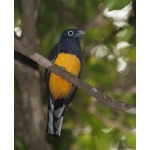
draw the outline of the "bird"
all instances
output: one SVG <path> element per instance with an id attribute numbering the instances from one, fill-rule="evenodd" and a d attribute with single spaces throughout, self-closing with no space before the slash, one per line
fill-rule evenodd
<path id="1" fill-rule="evenodd" d="M 53 136 L 56 137 L 60 137 L 63 121 L 65 111 L 67 107 L 71 102 L 73 99 L 77 89 L 77 87 L 71 83 L 59 76 L 46 69 L 45 72 L 45 79 L 46 85 L 48 92 L 49 103 L 48 106 L 48 117 L 47 126 L 46 130 L 48 134 Z M 49 55 L 48 59 L 53 63 L 64 69 L 70 73 L 74 75 L 79 78 L 81 73 L 83 69 L 84 61 L 81 51 L 79 37 L 86 33 L 85 32 L 75 29 L 68 29 L 63 32 L 62 33 L 59 40 L 55 45 Z"/>

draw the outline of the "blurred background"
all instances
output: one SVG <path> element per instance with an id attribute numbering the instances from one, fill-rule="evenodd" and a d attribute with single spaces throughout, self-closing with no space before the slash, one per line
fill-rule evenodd
<path id="1" fill-rule="evenodd" d="M 65 30 L 71 28 L 76 28 L 85 32 L 86 34 L 80 38 L 80 42 L 84 60 L 84 69 L 81 76 L 81 80 L 95 87 L 109 96 L 116 99 L 130 104 L 136 106 L 136 19 L 136 0 L 125 0 L 123 1 L 117 0 L 46 0 L 42 1 L 38 0 L 14 0 L 14 23 L 15 37 L 29 47 L 34 51 L 39 53 L 47 58 L 54 45 L 58 42 L 61 33 Z M 15 114 L 14 119 L 15 133 L 14 138 L 15 146 L 15 150 L 83 150 L 136 150 L 136 133 L 135 135 L 136 120 L 135 116 L 109 108 L 100 103 L 81 89 L 78 89 L 73 101 L 69 106 L 66 112 L 60 138 L 54 138 L 46 134 L 48 98 L 45 85 L 44 74 L 45 68 L 39 66 L 29 59 L 15 52 L 14 69 L 15 78 L 14 83 L 15 95 L 14 104 Z"/>

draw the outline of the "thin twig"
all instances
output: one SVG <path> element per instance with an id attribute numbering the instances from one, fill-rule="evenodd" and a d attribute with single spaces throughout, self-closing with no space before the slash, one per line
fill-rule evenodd
<path id="1" fill-rule="evenodd" d="M 96 106 L 95 108 L 92 104 L 89 108 L 88 106 L 88 111 L 90 112 L 98 119 L 104 124 L 110 127 L 114 127 L 118 129 L 126 134 L 131 132 L 132 130 L 132 128 L 127 127 L 122 124 L 121 123 L 121 122 L 117 120 L 115 121 L 114 121 L 110 119 L 109 119 L 103 115 L 99 112 L 97 111 Z"/>

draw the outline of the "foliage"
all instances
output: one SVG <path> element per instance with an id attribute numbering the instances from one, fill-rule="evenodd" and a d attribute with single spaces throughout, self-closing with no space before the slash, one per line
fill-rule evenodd
<path id="1" fill-rule="evenodd" d="M 135 13 L 133 9 L 130 10 L 127 19 L 120 21 L 125 21 L 124 26 L 120 27 L 115 25 L 115 20 L 99 13 L 99 20 L 95 21 L 92 26 L 86 28 L 87 24 L 91 23 L 94 20 L 92 20 L 102 7 L 109 8 L 109 10 L 121 9 L 133 1 L 129 0 L 120 1 L 118 0 L 106 0 L 108 1 L 100 0 L 89 1 L 83 0 L 54 0 L 56 1 L 49 0 L 45 0 L 40 3 L 39 15 L 37 22 L 37 40 L 40 41 L 40 48 L 39 52 L 47 58 L 50 51 L 54 45 L 59 39 L 61 32 L 68 28 L 74 27 L 85 30 L 86 34 L 80 39 L 81 43 L 81 46 L 84 58 L 84 69 L 80 79 L 104 92 L 108 95 L 119 100 L 126 102 L 133 105 L 136 105 L 135 98 L 136 100 L 135 89 L 135 65 L 136 61 L 135 48 L 135 38 L 136 28 L 135 23 L 128 21 L 135 18 Z M 64 150 L 68 149 L 73 150 L 89 150 L 93 149 L 98 150 L 102 149 L 104 150 L 116 148 L 117 149 L 136 149 L 135 142 L 135 132 L 125 132 L 111 124 L 113 123 L 106 124 L 105 118 L 118 123 L 118 126 L 123 126 L 129 129 L 135 129 L 135 116 L 116 111 L 99 103 L 86 93 L 79 89 L 78 90 L 72 103 L 66 111 L 61 137 L 58 140 L 51 137 L 48 138 L 54 149 L 59 149 Z M 15 0 L 15 27 L 20 27 L 22 30 L 22 13 L 20 1 Z M 21 144 L 21 140 L 15 139 L 15 148 L 21 150 L 27 149 Z M 44 81 L 44 68 L 40 67 L 42 82 Z M 97 109 L 97 114 L 90 111 L 91 106 Z M 43 100 L 47 102 L 47 97 L 43 96 Z M 43 103 L 43 107 L 47 109 L 47 104 Z M 119 46 L 120 42 L 124 43 L 125 46 Z M 104 116 L 104 118 L 99 119 L 100 114 Z M 19 89 L 18 85 L 15 85 L 16 89 Z M 44 94 L 45 89 L 41 90 Z"/>

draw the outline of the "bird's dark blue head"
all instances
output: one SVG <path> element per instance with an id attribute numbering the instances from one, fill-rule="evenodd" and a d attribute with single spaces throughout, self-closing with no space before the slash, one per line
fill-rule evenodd
<path id="1" fill-rule="evenodd" d="M 79 31 L 75 29 L 70 29 L 66 30 L 61 34 L 59 42 L 59 52 L 71 53 L 76 55 L 80 60 L 82 56 L 80 48 L 79 37 L 83 35 L 84 34 L 86 34 L 82 31 Z"/>
<path id="2" fill-rule="evenodd" d="M 69 29 L 67 30 L 66 30 L 61 34 L 60 41 L 67 39 L 77 39 L 84 34 L 85 34 L 83 31 L 79 31 L 75 29 Z"/>

